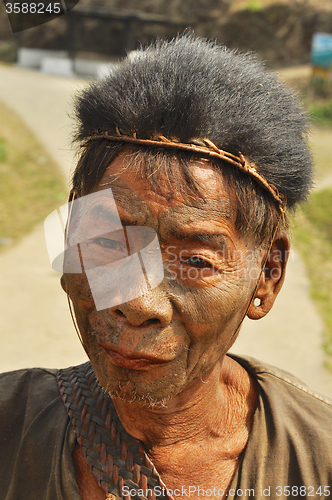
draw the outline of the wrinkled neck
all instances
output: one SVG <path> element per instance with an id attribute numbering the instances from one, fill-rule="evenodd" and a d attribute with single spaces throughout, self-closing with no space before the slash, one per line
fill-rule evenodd
<path id="1" fill-rule="evenodd" d="M 250 376 L 239 364 L 226 355 L 209 373 L 204 375 L 204 380 L 196 379 L 189 384 L 182 392 L 166 402 L 166 406 L 158 405 L 150 407 L 139 402 L 131 402 L 114 398 L 113 400 L 120 419 L 127 432 L 144 443 L 147 449 L 166 447 L 179 446 L 183 443 L 194 442 L 198 443 L 217 438 L 226 442 L 232 439 L 239 429 L 251 420 L 255 407 L 257 396 L 254 384 Z"/>

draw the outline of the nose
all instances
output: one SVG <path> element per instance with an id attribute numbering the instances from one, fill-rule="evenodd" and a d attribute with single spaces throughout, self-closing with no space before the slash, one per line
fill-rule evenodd
<path id="1" fill-rule="evenodd" d="M 158 287 L 153 290 L 128 302 L 113 307 L 108 310 L 115 319 L 123 321 L 127 320 L 132 326 L 148 326 L 153 324 L 160 327 L 165 327 L 171 323 L 173 314 L 173 308 L 169 299 L 163 294 L 159 292 Z"/>

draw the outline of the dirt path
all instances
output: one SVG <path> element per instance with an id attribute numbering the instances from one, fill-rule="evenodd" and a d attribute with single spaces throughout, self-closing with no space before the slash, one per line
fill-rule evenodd
<path id="1" fill-rule="evenodd" d="M 59 367 L 78 363 L 86 359 L 72 326 L 65 297 L 58 283 L 59 276 L 50 269 L 45 248 L 42 225 L 16 246 L 0 256 L 1 335 L 0 366 L 1 371 L 24 367 L 40 366 Z M 332 376 L 322 368 L 323 356 L 321 345 L 322 322 L 308 294 L 308 284 L 302 262 L 295 252 L 291 258 L 285 285 L 274 308 L 267 318 L 256 322 L 248 320 L 243 326 L 240 336 L 231 351 L 241 354 L 248 354 L 292 372 L 314 389 L 332 397 Z M 82 86 L 82 82 L 43 75 L 35 72 L 0 66 L 1 99 L 20 115 L 58 162 L 68 180 L 73 158 L 68 147 L 69 120 L 68 116 L 70 97 L 74 89 Z"/>

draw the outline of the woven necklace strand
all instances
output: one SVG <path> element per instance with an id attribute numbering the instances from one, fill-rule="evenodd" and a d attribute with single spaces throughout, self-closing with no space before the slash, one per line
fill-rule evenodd
<path id="1" fill-rule="evenodd" d="M 90 362 L 81 365 L 61 370 L 57 374 L 58 385 L 62 400 L 65 406 L 83 454 L 95 479 L 106 495 L 107 499 L 116 500 L 121 499 L 130 500 L 130 495 L 125 495 L 122 487 L 127 486 L 127 491 L 135 489 L 136 494 L 132 496 L 138 500 L 171 499 L 165 492 L 166 488 L 153 465 L 145 453 L 142 443 L 127 433 L 121 423 L 111 398 L 102 388 L 98 382 Z M 161 491 L 161 495 L 154 494 L 156 486 Z"/>

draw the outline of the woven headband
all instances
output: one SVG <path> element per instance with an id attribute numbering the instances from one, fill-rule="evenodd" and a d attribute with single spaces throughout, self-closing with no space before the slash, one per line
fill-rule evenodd
<path id="1" fill-rule="evenodd" d="M 141 139 L 136 137 L 136 132 L 131 136 L 120 133 L 118 127 L 116 127 L 116 135 L 111 135 L 106 131 L 93 133 L 88 138 L 86 142 L 82 147 L 87 147 L 91 141 L 98 140 L 105 140 L 135 144 L 144 146 L 157 147 L 168 149 L 176 149 L 184 151 L 191 151 L 210 158 L 218 158 L 238 168 L 244 172 L 250 175 L 258 181 L 260 185 L 270 193 L 277 202 L 281 214 L 285 214 L 287 199 L 285 195 L 279 192 L 275 186 L 267 181 L 265 177 L 258 173 L 256 165 L 245 159 L 240 151 L 237 156 L 218 148 L 213 142 L 206 138 L 202 140 L 195 141 L 204 145 L 200 145 L 193 143 L 182 143 L 171 140 L 161 135 L 150 139 Z"/>

